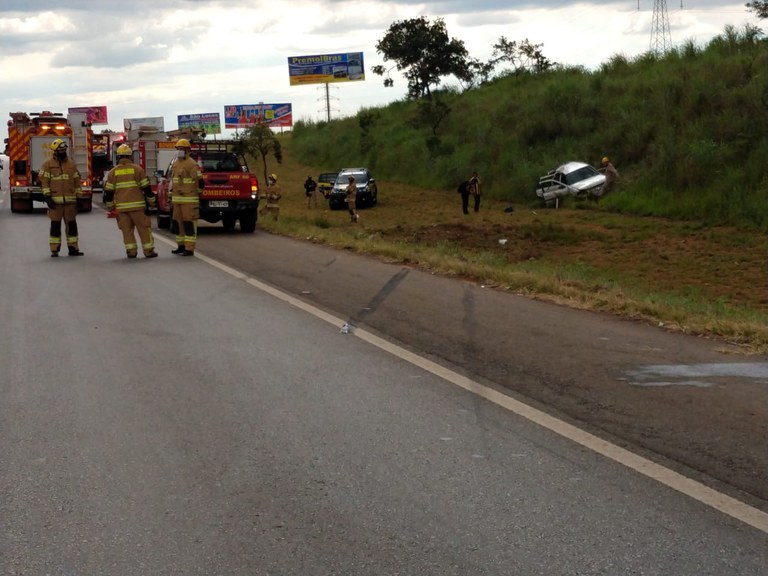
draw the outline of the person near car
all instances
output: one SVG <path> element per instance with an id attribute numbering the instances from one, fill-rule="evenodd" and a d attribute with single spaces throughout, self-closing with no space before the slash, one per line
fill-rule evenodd
<path id="1" fill-rule="evenodd" d="M 279 201 L 281 198 L 281 191 L 279 186 L 277 183 L 278 178 L 276 174 L 273 173 L 268 175 L 268 182 L 266 190 L 261 196 L 261 199 L 264 203 L 259 214 L 264 215 L 271 212 L 276 222 L 279 218 L 279 214 L 280 208 Z"/>
<path id="2" fill-rule="evenodd" d="M 105 180 L 103 193 L 107 209 L 116 212 L 118 227 L 122 232 L 127 258 L 136 258 L 138 254 L 135 232 L 138 234 L 145 259 L 159 256 L 155 250 L 150 218 L 147 213 L 149 206 L 156 206 L 156 194 L 152 191 L 149 179 L 142 167 L 132 162 L 132 148 L 126 144 L 121 144 L 116 150 L 117 165 L 108 172 Z"/>
<path id="3" fill-rule="evenodd" d="M 458 187 L 458 191 L 461 196 L 463 214 L 469 214 L 469 200 L 471 196 L 474 200 L 474 211 L 479 212 L 481 192 L 480 181 L 477 171 L 475 171 L 469 179 L 460 183 Z"/>
<path id="4" fill-rule="evenodd" d="M 610 192 L 614 187 L 616 182 L 619 178 L 619 174 L 608 156 L 604 156 L 601 161 L 601 167 L 600 171 L 604 173 L 605 177 L 605 182 L 602 189 L 601 196 Z"/>
<path id="5" fill-rule="evenodd" d="M 309 208 L 313 206 L 316 207 L 316 201 L 315 192 L 317 188 L 317 184 L 310 174 L 304 184 L 305 193 L 307 200 L 307 207 Z"/>
<path id="6" fill-rule="evenodd" d="M 186 256 L 193 256 L 196 248 L 197 240 L 197 222 L 199 215 L 199 196 L 205 185 L 202 170 L 198 164 L 191 156 L 191 143 L 186 139 L 182 138 L 176 142 L 177 158 L 171 169 L 171 185 L 170 194 L 173 208 L 171 229 L 176 236 L 177 248 L 171 253 Z"/>
<path id="7" fill-rule="evenodd" d="M 43 196 L 48 208 L 48 216 L 50 220 L 49 245 L 52 257 L 58 257 L 62 242 L 62 219 L 65 224 L 67 246 L 69 256 L 80 256 L 84 254 L 79 249 L 79 238 L 76 218 L 77 210 L 77 198 L 82 196 L 81 176 L 74 161 L 68 157 L 68 146 L 66 142 L 57 138 L 49 145 L 53 155 L 42 164 L 39 175 Z"/>
<path id="8" fill-rule="evenodd" d="M 348 180 L 348 185 L 345 190 L 346 194 L 346 198 L 345 198 L 350 216 L 351 222 L 356 222 L 359 220 L 359 216 L 356 211 L 356 207 L 357 185 L 354 176 L 349 175 Z"/>

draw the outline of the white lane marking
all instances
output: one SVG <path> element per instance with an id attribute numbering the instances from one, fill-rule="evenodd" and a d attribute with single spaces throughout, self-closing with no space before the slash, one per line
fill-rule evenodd
<path id="1" fill-rule="evenodd" d="M 355 327 L 350 334 L 397 357 L 533 422 L 557 434 L 696 500 L 729 516 L 768 534 L 768 514 L 685 476 L 596 436 L 488 387 L 383 339 L 363 329 Z M 347 321 L 319 309 L 291 295 L 266 284 L 209 257 L 196 253 L 200 260 L 266 293 L 322 320 L 337 328 Z"/>

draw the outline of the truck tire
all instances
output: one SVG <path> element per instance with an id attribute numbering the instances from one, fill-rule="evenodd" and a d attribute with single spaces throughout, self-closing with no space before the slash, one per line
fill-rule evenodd
<path id="1" fill-rule="evenodd" d="M 170 215 L 165 214 L 157 214 L 157 225 L 158 229 L 169 229 L 171 221 Z"/>
<path id="2" fill-rule="evenodd" d="M 241 215 L 239 219 L 240 221 L 240 231 L 243 233 L 252 233 L 255 231 L 257 219 L 257 211 L 255 207 L 253 210 L 244 212 Z"/>
<path id="3" fill-rule="evenodd" d="M 92 210 L 92 201 L 93 200 L 89 199 L 88 200 L 84 200 L 79 203 L 78 206 L 78 212 L 84 213 L 91 212 Z"/>
<path id="4" fill-rule="evenodd" d="M 222 219 L 222 223 L 225 230 L 229 231 L 234 230 L 236 223 L 236 216 L 233 214 L 225 214 Z"/>

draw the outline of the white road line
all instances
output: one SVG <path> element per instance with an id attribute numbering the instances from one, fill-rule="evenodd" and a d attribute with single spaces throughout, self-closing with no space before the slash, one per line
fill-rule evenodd
<path id="1" fill-rule="evenodd" d="M 654 462 L 598 437 L 579 428 L 472 380 L 456 372 L 389 342 L 363 329 L 353 328 L 350 334 L 397 357 L 533 422 L 557 434 L 696 500 L 727 515 L 768 534 L 768 514 Z M 339 328 L 347 321 L 319 309 L 289 294 L 266 284 L 209 257 L 196 253 L 196 257 L 210 265 L 266 293 Z M 161 240 L 169 245 L 176 245 L 165 238 Z"/>

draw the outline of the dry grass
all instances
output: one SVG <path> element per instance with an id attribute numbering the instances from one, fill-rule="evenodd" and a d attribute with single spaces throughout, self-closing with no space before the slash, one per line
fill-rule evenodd
<path id="1" fill-rule="evenodd" d="M 505 212 L 506 205 L 484 201 L 478 214 L 462 215 L 459 195 L 453 190 L 428 190 L 394 182 L 379 182 L 379 204 L 375 208 L 360 210 L 360 223 L 352 224 L 346 211 L 330 211 L 321 196 L 317 208 L 307 208 L 303 188 L 305 176 L 339 168 L 324 166 L 308 168 L 297 163 L 290 152 L 290 137 L 282 136 L 284 162 L 269 169 L 279 174 L 283 197 L 279 223 L 265 218 L 259 227 L 272 232 L 369 254 L 443 274 L 462 277 L 503 289 L 580 308 L 604 311 L 653 323 L 689 333 L 719 338 L 742 346 L 745 352 L 768 352 L 768 324 L 765 273 L 766 240 L 761 234 L 723 227 L 705 227 L 698 223 L 618 215 L 601 211 L 597 206 L 555 210 L 516 205 L 512 212 Z"/>

